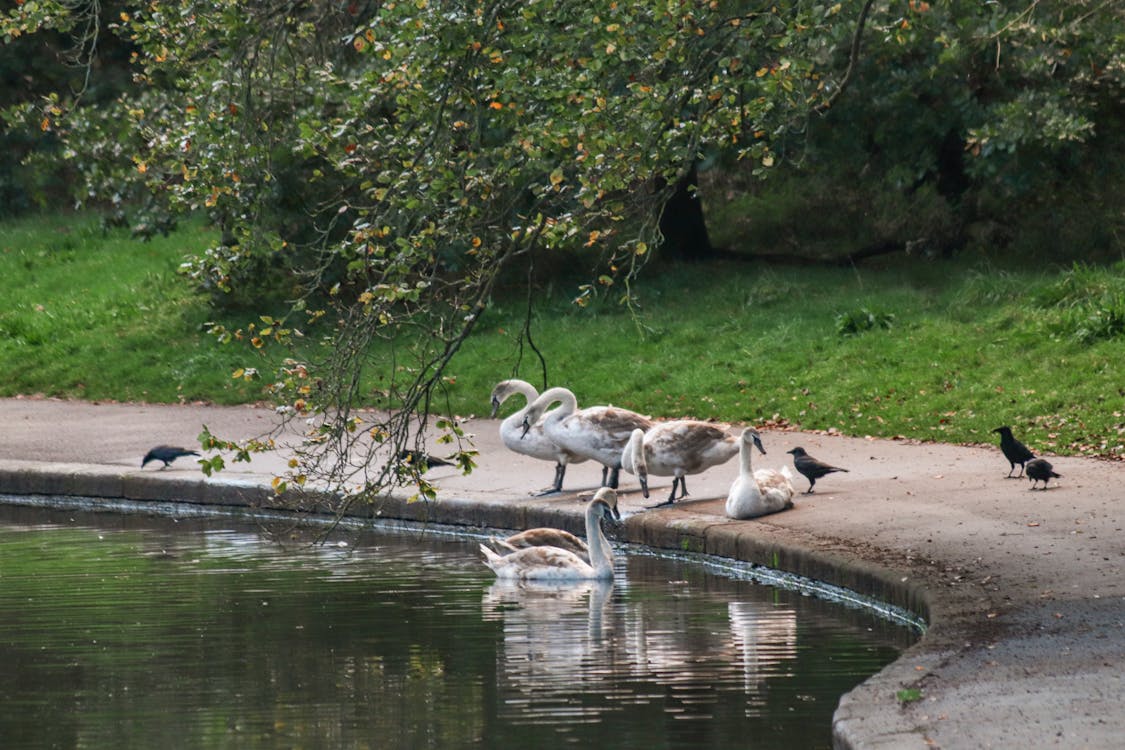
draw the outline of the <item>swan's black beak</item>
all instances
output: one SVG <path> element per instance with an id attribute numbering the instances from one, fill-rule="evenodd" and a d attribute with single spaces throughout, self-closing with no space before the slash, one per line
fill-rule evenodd
<path id="1" fill-rule="evenodd" d="M 765 455 L 767 453 L 763 446 L 763 445 L 760 439 L 757 435 L 753 435 L 752 439 L 756 447 L 757 447 L 761 454 Z"/>
<path id="2" fill-rule="evenodd" d="M 526 436 L 529 431 L 531 427 L 531 423 L 528 416 L 525 416 L 522 424 L 523 428 L 521 435 L 521 439 Z"/>
<path id="3" fill-rule="evenodd" d="M 490 418 L 495 418 L 496 415 L 502 403 L 497 398 L 492 398 L 491 403 L 491 409 Z"/>
<path id="4" fill-rule="evenodd" d="M 647 478 L 647 474 L 643 473 L 638 475 L 638 480 L 640 484 L 642 490 L 642 494 L 645 499 L 649 498 L 649 492 Z"/>

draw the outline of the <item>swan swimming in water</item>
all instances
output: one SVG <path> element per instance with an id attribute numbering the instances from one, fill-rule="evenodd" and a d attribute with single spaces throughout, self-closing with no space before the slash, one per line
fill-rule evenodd
<path id="1" fill-rule="evenodd" d="M 489 539 L 498 554 L 505 555 L 526 548 L 545 546 L 555 547 L 571 551 L 587 562 L 590 560 L 588 546 L 585 541 L 566 530 L 552 527 L 536 527 L 502 538 L 493 536 Z M 613 495 L 606 495 L 604 499 L 610 504 L 612 511 L 617 511 L 617 497 L 615 492 Z M 604 550 L 607 554 L 611 554 L 610 548 L 607 544 Z"/>
<path id="2" fill-rule="evenodd" d="M 543 429 L 543 418 L 538 419 L 528 430 L 524 431 L 524 419 L 527 411 L 539 395 L 534 386 L 524 380 L 510 379 L 499 382 L 491 392 L 492 417 L 494 417 L 505 400 L 514 395 L 523 395 L 527 402 L 524 407 L 505 418 L 501 424 L 499 432 L 504 445 L 512 451 L 538 459 L 556 462 L 553 486 L 538 494 L 561 492 L 567 464 L 585 462 L 585 457 L 559 447 L 548 438 Z"/>
<path id="3" fill-rule="evenodd" d="M 583 540 L 566 530 L 547 527 L 540 527 L 526 530 L 503 538 L 499 537 L 491 537 L 490 541 L 497 552 L 504 555 L 528 548 L 546 546 L 554 547 L 571 551 L 588 562 L 589 558 L 588 546 Z"/>
<path id="4" fill-rule="evenodd" d="M 740 472 L 732 484 L 727 497 L 725 508 L 727 516 L 736 519 L 748 519 L 784 510 L 793 506 L 792 498 L 797 493 L 792 484 L 793 475 L 785 465 L 780 472 L 770 469 L 752 470 L 752 450 L 755 445 L 764 456 L 766 452 L 762 446 L 759 433 L 748 426 L 743 432 L 739 442 Z"/>
<path id="5" fill-rule="evenodd" d="M 617 492 L 611 488 L 602 487 L 586 507 L 585 522 L 589 553 L 589 562 L 569 550 L 551 546 L 534 546 L 519 549 L 506 555 L 501 555 L 484 544 L 480 548 L 485 557 L 485 564 L 495 572 L 499 578 L 511 579 L 558 580 L 607 580 L 613 578 L 613 556 L 612 549 L 601 528 L 601 520 L 606 517 L 620 522 L 620 514 L 617 508 Z"/>
<path id="6" fill-rule="evenodd" d="M 602 485 L 617 489 L 623 449 L 634 429 L 649 430 L 654 423 L 648 418 L 631 411 L 610 406 L 596 406 L 578 410 L 575 395 L 567 388 L 553 387 L 541 394 L 525 411 L 524 429 L 530 431 L 551 404 L 559 402 L 559 406 L 543 416 L 543 430 L 548 439 L 569 452 L 597 461 L 603 465 Z"/>
<path id="7" fill-rule="evenodd" d="M 679 499 L 687 496 L 686 474 L 697 474 L 731 459 L 739 450 L 739 439 L 728 431 L 711 423 L 695 420 L 677 420 L 657 424 L 647 431 L 634 430 L 622 456 L 622 468 L 638 476 L 644 497 L 649 497 L 647 475 L 673 476 L 672 490 L 667 500 L 654 507 L 673 503 L 677 498 L 677 486 L 680 491 Z"/>

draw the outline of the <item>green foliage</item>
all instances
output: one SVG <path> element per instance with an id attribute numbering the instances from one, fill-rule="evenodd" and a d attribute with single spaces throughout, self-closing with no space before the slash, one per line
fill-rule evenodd
<path id="1" fill-rule="evenodd" d="M 710 176 L 715 194 L 750 193 L 753 201 L 735 199 L 733 206 L 707 206 L 720 233 L 717 243 L 738 250 L 836 258 L 883 245 L 911 249 L 923 256 L 968 251 L 973 257 L 1111 261 L 1119 257 L 1125 224 L 1125 147 L 1123 115 L 1125 11 L 1120 3 L 1086 2 L 995 3 L 961 2 L 892 4 L 873 16 L 851 87 L 823 116 L 811 119 L 804 140 L 786 140 L 786 154 L 795 168 L 781 180 L 758 181 L 733 175 L 729 166 Z"/>
<path id="2" fill-rule="evenodd" d="M 927 258 L 966 245 L 973 226 L 1011 225 L 1011 200 L 1025 207 L 1049 207 L 1059 175 L 1071 170 L 1084 184 L 1075 206 L 1098 194 L 1090 147 L 1110 143 L 1121 116 L 1123 12 L 1114 4 L 1091 0 L 1010 6 L 961 0 L 949 3 L 783 2 L 761 7 L 740 3 L 529 3 L 510 0 L 421 0 L 409 3 L 252 5 L 180 0 L 108 14 L 94 25 L 85 5 L 40 0 L 0 13 L 0 31 L 9 41 L 48 27 L 71 31 L 90 50 L 89 29 L 103 29 L 131 51 L 135 85 L 115 87 L 111 104 L 53 93 L 11 112 L 61 144 L 68 169 L 81 176 L 80 198 L 143 214 L 131 221 L 145 236 L 157 236 L 177 214 L 206 213 L 220 230 L 218 239 L 181 268 L 218 309 L 254 313 L 257 323 L 212 322 L 220 341 L 249 341 L 250 359 L 236 369 L 244 376 L 260 373 L 262 352 L 280 345 L 269 393 L 293 418 L 324 418 L 311 436 L 299 477 L 315 472 L 361 496 L 392 478 L 390 468 L 368 472 L 329 458 L 360 444 L 403 448 L 413 414 L 439 408 L 451 389 L 445 372 L 473 333 L 507 267 L 577 251 L 601 263 L 590 284 L 560 297 L 593 307 L 604 288 L 634 306 L 635 276 L 659 245 L 659 211 L 678 180 L 700 164 L 743 165 L 748 182 L 771 174 L 787 159 L 806 169 L 786 185 L 784 215 L 754 222 L 763 235 L 829 256 L 857 247 L 904 246 Z M 1122 230 L 1120 217 L 1089 231 L 1043 235 L 1111 245 Z M 378 425 L 360 422 L 351 408 L 374 397 L 402 410 Z M 644 333 L 653 348 L 684 343 L 680 326 L 657 320 Z M 1112 315 L 1082 330 L 1115 331 Z M 851 321 L 857 328 L 890 322 L 877 316 Z M 981 248 L 1004 233 L 984 231 Z M 40 336 L 22 320 L 20 337 Z M 900 326 L 881 338 L 911 335 Z M 782 296 L 759 287 L 759 300 Z M 1113 197 L 1098 206 L 1112 216 Z"/>
<path id="3" fill-rule="evenodd" d="M 1053 283 L 1046 284 L 1033 290 L 1032 299 L 1041 310 L 1044 327 L 1056 338 L 1073 340 L 1078 343 L 1091 344 L 1101 340 L 1125 337 L 1125 262 L 1115 265 L 1116 273 L 1108 274 L 1102 270 L 1086 265 L 1077 265 Z"/>
<path id="4" fill-rule="evenodd" d="M 896 698 L 898 702 L 904 705 L 916 702 L 922 700 L 924 696 L 923 691 L 918 688 L 905 688 L 896 692 Z"/>
<path id="5" fill-rule="evenodd" d="M 868 331 L 879 329 L 888 329 L 892 327 L 895 315 L 881 311 L 873 311 L 865 307 L 836 314 L 835 319 L 835 329 L 838 336 L 853 336 Z"/>
<path id="6" fill-rule="evenodd" d="M 824 76 L 807 57 L 789 54 L 794 45 L 821 47 L 842 6 L 783 4 L 764 11 L 709 5 L 537 3 L 449 0 L 343 6 L 316 3 L 279 9 L 184 0 L 128 10 L 107 27 L 134 46 L 138 86 L 95 112 L 58 99 L 49 127 L 67 142 L 69 157 L 85 180 L 82 194 L 127 203 L 138 188 L 167 211 L 207 212 L 222 230 L 221 240 L 184 266 L 184 272 L 214 299 L 257 305 L 280 298 L 293 305 L 276 323 L 244 330 L 256 348 L 312 337 L 322 350 L 294 350 L 273 382 L 271 394 L 295 416 L 324 415 L 324 426 L 309 441 L 310 465 L 370 431 L 388 434 L 397 449 L 407 438 L 411 413 L 429 410 L 444 369 L 475 325 L 502 270 L 517 258 L 582 248 L 605 261 L 596 286 L 612 286 L 619 274 L 633 275 L 656 245 L 659 210 L 672 187 L 706 149 L 730 149 L 765 169 L 775 163 L 771 142 L 823 96 Z M 359 428 L 349 412 L 372 369 L 386 377 L 379 389 L 403 411 L 386 424 Z M 41 10 L 17 9 L 3 20 L 7 34 L 74 20 L 67 4 L 42 0 Z M 326 477 L 361 494 L 390 478 L 386 468 L 375 475 Z"/>
<path id="7" fill-rule="evenodd" d="M 1067 316 L 1062 325 L 1063 330 L 1070 332 L 1074 339 L 1080 343 L 1089 344 L 1104 339 L 1125 337 L 1125 297 L 1117 297 L 1105 307 L 1092 307 L 1077 314 L 1073 313 Z"/>

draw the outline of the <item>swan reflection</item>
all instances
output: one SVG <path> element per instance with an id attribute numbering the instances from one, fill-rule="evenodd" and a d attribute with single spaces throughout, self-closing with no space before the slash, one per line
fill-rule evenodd
<path id="1" fill-rule="evenodd" d="M 700 598 L 709 598 L 707 591 L 694 591 L 687 582 L 632 585 L 620 575 L 616 587 L 612 581 L 553 582 L 497 580 L 485 593 L 482 604 L 484 620 L 502 623 L 503 643 L 498 654 L 497 679 L 506 712 L 521 721 L 555 720 L 564 715 L 571 721 L 591 720 L 626 703 L 660 703 L 679 718 L 709 718 L 716 703 L 738 701 L 748 713 L 760 702 L 768 679 L 790 674 L 789 661 L 797 657 L 797 613 L 787 606 L 755 601 L 733 601 L 715 596 L 708 616 L 699 616 Z"/>
<path id="2" fill-rule="evenodd" d="M 741 660 L 744 689 L 749 693 L 759 692 L 764 685 L 765 677 L 778 672 L 784 661 L 797 658 L 797 613 L 792 609 L 774 606 L 760 601 L 732 601 L 727 603 L 731 635 Z"/>

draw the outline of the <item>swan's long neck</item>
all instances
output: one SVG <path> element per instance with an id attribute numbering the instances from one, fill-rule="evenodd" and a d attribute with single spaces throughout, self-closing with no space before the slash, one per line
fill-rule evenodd
<path id="1" fill-rule="evenodd" d="M 753 477 L 752 460 L 752 452 L 753 446 L 750 440 L 744 436 L 740 441 L 739 449 L 740 465 L 740 472 L 743 477 Z"/>
<path id="2" fill-rule="evenodd" d="M 559 402 L 559 406 L 550 412 L 549 419 L 556 422 L 570 416 L 577 408 L 577 401 L 575 395 L 568 389 L 560 387 L 555 387 L 543 392 L 536 401 L 540 415 L 554 402 Z"/>
<path id="3" fill-rule="evenodd" d="M 510 391 L 509 396 L 513 393 L 519 394 L 525 397 L 528 406 L 540 395 L 535 387 L 526 381 L 514 380 L 510 381 Z"/>
<path id="4" fill-rule="evenodd" d="M 612 549 L 601 528 L 600 519 L 603 513 L 604 503 L 592 503 L 586 509 L 585 518 L 587 542 L 590 563 L 594 570 L 601 576 L 612 574 L 613 564 Z"/>
<path id="5" fill-rule="evenodd" d="M 505 400 L 512 395 L 517 394 L 524 396 L 527 402 L 504 421 L 510 424 L 517 425 L 522 424 L 524 417 L 533 403 L 540 396 L 534 386 L 524 381 L 518 381 L 514 380 L 509 382 L 509 390 L 505 395 Z"/>
<path id="6" fill-rule="evenodd" d="M 628 471 L 639 476 L 643 474 L 647 475 L 647 465 L 643 442 L 644 434 L 642 430 L 636 429 L 632 433 L 623 453 L 622 465 Z"/>

